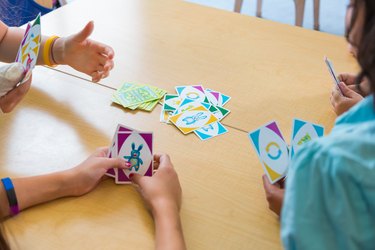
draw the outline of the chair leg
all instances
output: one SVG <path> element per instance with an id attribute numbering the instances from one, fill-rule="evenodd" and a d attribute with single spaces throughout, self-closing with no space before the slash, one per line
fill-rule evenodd
<path id="1" fill-rule="evenodd" d="M 241 11 L 242 6 L 243 2 L 243 0 L 235 0 L 235 2 L 234 11 L 240 13 Z"/>
<path id="2" fill-rule="evenodd" d="M 303 22 L 304 13 L 305 5 L 305 0 L 293 0 L 295 1 L 295 5 L 296 13 L 295 12 L 296 17 L 295 21 L 295 25 L 300 26 L 302 26 Z"/>
<path id="3" fill-rule="evenodd" d="M 314 0 L 314 28 L 315 30 L 319 30 L 320 28 L 319 20 L 320 4 L 320 0 Z"/>
<path id="4" fill-rule="evenodd" d="M 257 7 L 256 16 L 258 17 L 262 17 L 262 0 L 257 0 Z"/>

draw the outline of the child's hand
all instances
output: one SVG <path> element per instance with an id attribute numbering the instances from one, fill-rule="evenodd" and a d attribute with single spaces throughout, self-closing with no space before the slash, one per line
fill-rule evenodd
<path id="1" fill-rule="evenodd" d="M 26 82 L 21 85 L 17 87 L 15 86 L 19 83 L 23 76 L 23 68 L 21 64 L 17 63 L 11 63 L 13 64 L 8 64 L 0 68 L 0 111 L 7 113 L 11 112 L 16 106 L 23 98 L 26 94 L 30 88 L 32 77 L 30 77 Z"/>
<path id="2" fill-rule="evenodd" d="M 181 195 L 182 193 L 181 188 L 177 174 L 175 171 L 168 155 L 164 154 L 155 154 L 154 157 L 154 165 L 155 169 L 158 169 L 155 174 L 151 177 L 145 176 L 141 176 L 137 174 L 131 175 L 131 179 L 133 183 L 137 185 L 137 189 L 142 196 L 147 206 L 151 211 L 154 216 L 158 212 L 162 210 L 170 210 L 174 211 L 178 213 L 180 209 L 181 205 Z"/>
<path id="3" fill-rule="evenodd" d="M 360 84 L 360 86 L 357 86 L 356 81 L 357 75 L 348 73 L 343 73 L 338 76 L 339 81 L 344 83 L 348 88 L 354 91 L 364 97 L 370 94 L 371 92 L 371 88 L 367 78 L 364 78 Z"/>
<path id="4" fill-rule="evenodd" d="M 363 99 L 363 97 L 359 94 L 353 90 L 348 87 L 344 82 L 340 82 L 340 88 L 343 93 L 343 95 L 342 96 L 337 87 L 338 86 L 334 86 L 332 90 L 330 100 L 332 105 L 335 112 L 338 116 L 349 110 L 352 107 Z"/>
<path id="5" fill-rule="evenodd" d="M 130 167 L 130 164 L 123 159 L 117 158 L 107 158 L 108 148 L 99 148 L 89 157 L 83 162 L 74 168 L 70 169 L 66 171 L 66 185 L 69 189 L 69 194 L 73 196 L 79 196 L 87 193 L 94 189 L 104 176 L 108 169 L 115 168 L 125 169 Z"/>
<path id="6" fill-rule="evenodd" d="M 53 48 L 53 53 L 56 63 L 61 64 L 66 64 L 81 72 L 91 76 L 93 81 L 96 82 L 108 76 L 110 71 L 114 66 L 113 57 L 114 59 L 114 50 L 109 46 L 87 38 L 93 33 L 94 25 L 92 21 L 85 26 L 85 28 L 78 33 L 64 38 L 57 39 Z"/>
<path id="7" fill-rule="evenodd" d="M 283 202 L 285 190 L 281 187 L 280 183 L 271 184 L 268 179 L 269 178 L 265 175 L 262 176 L 263 180 L 263 184 L 270 210 L 271 210 L 280 216 L 280 214 Z"/>

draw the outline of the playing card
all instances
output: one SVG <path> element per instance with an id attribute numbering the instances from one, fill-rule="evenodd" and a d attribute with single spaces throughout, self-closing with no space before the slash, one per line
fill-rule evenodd
<path id="1" fill-rule="evenodd" d="M 327 66 L 329 72 L 332 78 L 333 82 L 337 87 L 341 95 L 343 95 L 343 94 L 339 86 L 340 81 L 338 79 L 336 76 L 336 73 L 333 67 L 333 65 L 331 61 L 330 61 L 325 55 L 324 60 Z"/>
<path id="2" fill-rule="evenodd" d="M 185 99 L 185 98 L 193 100 L 198 102 L 202 102 L 209 103 L 209 102 L 205 94 L 204 89 L 201 85 L 195 85 L 193 86 L 178 86 L 175 88 L 177 92 L 181 99 Z"/>
<path id="3" fill-rule="evenodd" d="M 215 117 L 219 120 L 221 120 L 225 117 L 230 113 L 230 110 L 224 108 L 219 106 L 216 106 L 215 108 L 216 110 L 212 112 Z"/>
<path id="4" fill-rule="evenodd" d="M 148 132 L 138 132 L 134 131 L 132 132 L 122 132 L 117 134 L 117 157 L 122 158 L 126 160 L 131 164 L 131 168 L 126 170 L 120 169 L 115 169 L 116 173 L 116 184 L 127 184 L 131 183 L 129 177 L 130 173 L 136 173 L 145 176 L 153 176 L 153 134 Z"/>
<path id="5" fill-rule="evenodd" d="M 116 129 L 116 131 L 112 141 L 111 146 L 109 149 L 108 156 L 106 157 L 111 158 L 116 158 L 117 156 L 117 134 L 119 133 L 126 132 L 130 132 L 134 130 L 130 128 L 123 125 L 119 124 Z M 114 178 L 116 177 L 116 173 L 115 169 L 109 169 L 106 173 L 106 175 Z"/>
<path id="6" fill-rule="evenodd" d="M 123 92 L 118 93 L 116 97 L 124 107 L 129 107 L 140 104 L 146 102 L 160 99 L 156 93 L 149 87 L 147 86 L 142 86 L 144 87 L 140 87 L 132 88 Z"/>
<path id="7" fill-rule="evenodd" d="M 178 94 L 176 95 L 168 94 L 164 96 L 164 100 L 163 109 L 166 111 L 175 111 L 179 106 L 182 100 L 181 99 Z"/>
<path id="8" fill-rule="evenodd" d="M 211 105 L 208 103 L 201 102 L 193 100 L 186 98 L 182 100 L 180 104 L 175 110 L 173 114 L 183 113 L 184 112 L 191 109 L 196 107 L 203 106 L 208 109 L 209 109 Z"/>
<path id="9" fill-rule="evenodd" d="M 161 110 L 160 118 L 160 122 L 161 122 L 165 123 L 170 124 L 169 119 L 169 118 L 173 113 L 173 111 L 169 111 Z"/>
<path id="10" fill-rule="evenodd" d="M 218 121 L 213 123 L 212 123 L 194 131 L 195 134 L 202 140 L 206 140 L 228 132 L 228 130 Z"/>
<path id="11" fill-rule="evenodd" d="M 110 158 L 116 158 L 115 154 L 116 150 L 116 145 L 114 141 L 113 141 L 112 145 L 109 149 L 107 157 Z M 109 176 L 113 178 L 117 177 L 116 176 L 116 173 L 114 168 L 110 169 L 108 169 L 105 175 Z"/>
<path id="12" fill-rule="evenodd" d="M 319 125 L 298 119 L 294 119 L 293 123 L 292 134 L 290 152 L 290 159 L 292 159 L 296 153 L 297 153 L 301 146 L 310 141 L 316 138 L 321 137 L 324 135 L 324 127 Z"/>
<path id="13" fill-rule="evenodd" d="M 283 178 L 286 174 L 289 163 L 288 147 L 276 123 L 277 122 L 272 122 L 254 131 L 249 133 L 249 137 L 260 160 L 266 174 L 272 184 Z"/>
<path id="14" fill-rule="evenodd" d="M 34 21 L 32 25 L 28 24 L 26 31 L 20 45 L 15 61 L 21 63 L 24 69 L 24 77 L 21 81 L 21 84 L 27 81 L 31 74 L 31 72 L 34 68 L 36 64 L 39 52 L 41 41 L 41 32 L 40 17 L 40 13 Z"/>
<path id="15" fill-rule="evenodd" d="M 198 106 L 198 107 L 193 108 L 183 112 L 171 116 L 169 120 L 174 124 L 177 126 L 182 133 L 187 134 L 193 131 L 203 127 L 217 121 L 218 120 L 206 107 L 202 106 Z"/>
<path id="16" fill-rule="evenodd" d="M 211 90 L 212 89 L 207 89 L 206 88 L 205 93 L 208 99 L 213 105 L 217 106 L 221 106 L 221 107 L 225 105 L 231 98 L 232 97 L 223 94 L 217 91 Z"/>

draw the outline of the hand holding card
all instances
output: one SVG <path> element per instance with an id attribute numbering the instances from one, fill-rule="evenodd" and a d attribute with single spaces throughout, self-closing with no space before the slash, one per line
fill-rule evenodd
<path id="1" fill-rule="evenodd" d="M 118 125 L 108 156 L 114 158 L 120 158 L 126 160 L 131 166 L 127 169 L 109 169 L 106 174 L 107 175 L 114 178 L 117 184 L 130 184 L 131 182 L 129 177 L 131 173 L 136 173 L 143 176 L 153 176 L 153 134 L 149 132 L 140 132 L 124 126 L 122 125 Z"/>

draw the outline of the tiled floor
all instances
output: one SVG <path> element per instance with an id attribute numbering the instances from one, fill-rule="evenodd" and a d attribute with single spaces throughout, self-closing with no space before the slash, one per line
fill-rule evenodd
<path id="1" fill-rule="evenodd" d="M 346 6 L 349 0 L 320 0 L 320 31 L 326 32 L 338 35 L 344 35 L 344 21 Z M 289 24 L 294 25 L 294 0 L 263 0 L 262 14 L 263 18 Z M 233 11 L 234 4 L 234 0 L 185 0 L 187 1 L 230 11 Z M 305 13 L 303 26 L 309 29 L 313 29 L 313 0 L 306 0 Z M 256 0 L 244 0 L 241 14 L 255 16 L 256 8 Z"/>

